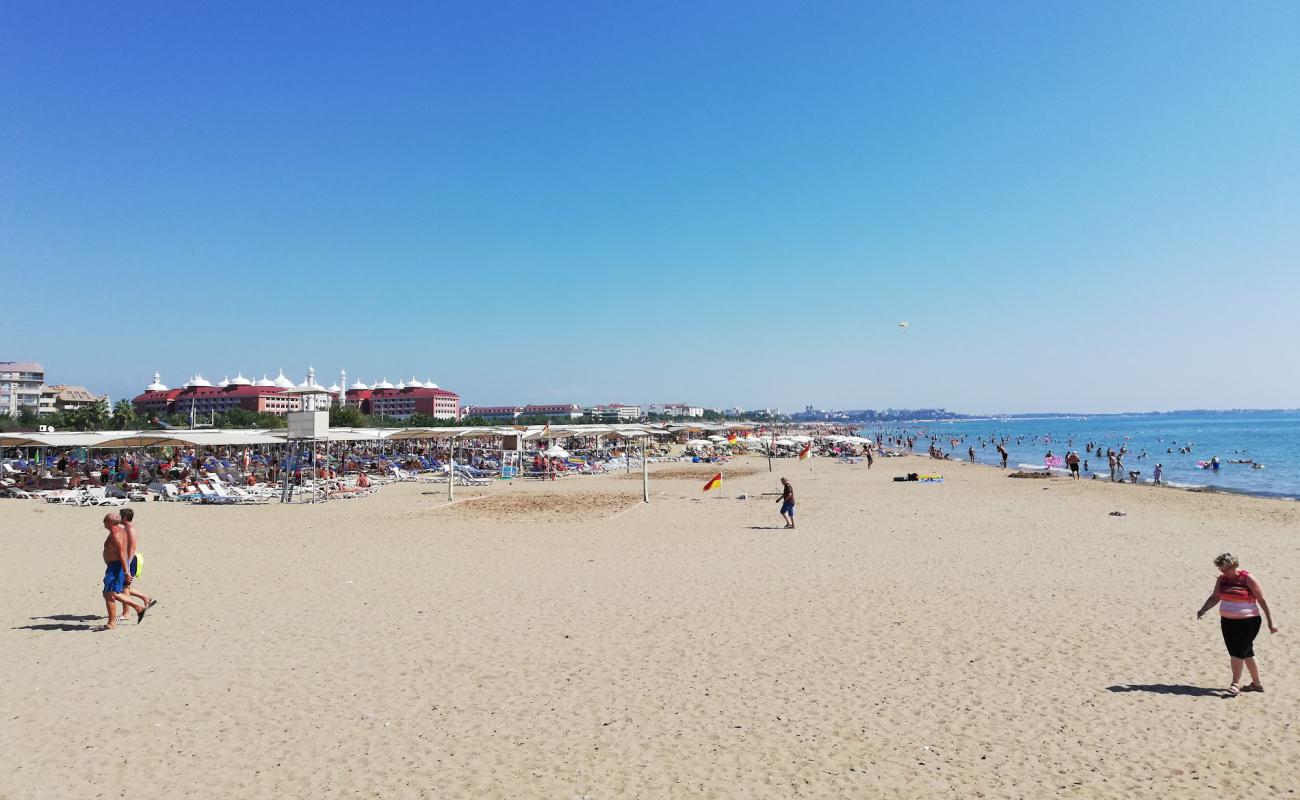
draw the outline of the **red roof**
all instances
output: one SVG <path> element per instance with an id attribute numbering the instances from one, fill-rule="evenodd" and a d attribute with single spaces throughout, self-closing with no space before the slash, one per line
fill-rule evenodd
<path id="1" fill-rule="evenodd" d="M 456 393 L 440 388 L 433 389 L 420 387 L 409 387 L 402 389 L 381 389 L 373 390 L 372 397 L 376 399 L 420 397 L 426 398 L 435 397 L 450 397 L 460 399 Z"/>
<path id="2" fill-rule="evenodd" d="M 208 387 L 198 386 L 181 389 L 178 397 L 207 397 L 224 396 L 247 397 L 259 397 L 282 394 L 286 392 L 285 388 L 247 385 L 231 385 L 224 387 L 212 386 Z"/>
<path id="3" fill-rule="evenodd" d="M 169 402 L 181 393 L 182 389 L 167 389 L 169 390 L 148 391 L 144 392 L 133 399 L 132 403 L 161 402 Z"/>

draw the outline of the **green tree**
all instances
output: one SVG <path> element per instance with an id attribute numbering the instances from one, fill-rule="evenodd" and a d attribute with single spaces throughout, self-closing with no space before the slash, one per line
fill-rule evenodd
<path id="1" fill-rule="evenodd" d="M 241 408 L 233 408 L 218 417 L 217 423 L 219 427 L 240 428 L 246 428 L 259 427 L 260 414 Z"/>
<path id="2" fill-rule="evenodd" d="M 115 430 L 122 430 L 135 429 L 139 427 L 139 420 L 132 404 L 129 400 L 123 399 L 114 404 L 110 425 Z"/>
<path id="3" fill-rule="evenodd" d="M 79 431 L 86 431 L 103 430 L 107 428 L 111 415 L 106 401 L 101 398 L 88 405 L 73 409 L 64 410 L 63 414 L 67 426 Z"/>
<path id="4" fill-rule="evenodd" d="M 329 426 L 334 427 L 365 427 L 367 423 L 366 418 L 356 406 L 334 404 L 329 410 Z"/>

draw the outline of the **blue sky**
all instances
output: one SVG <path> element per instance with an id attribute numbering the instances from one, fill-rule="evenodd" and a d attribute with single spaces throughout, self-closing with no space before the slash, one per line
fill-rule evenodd
<path id="1" fill-rule="evenodd" d="M 52 379 L 130 397 L 159 369 L 165 380 L 306 369 L 367 379 L 431 378 L 474 402 L 684 400 L 713 406 L 947 407 L 964 411 L 1087 410 L 1300 406 L 1295 354 L 1300 344 L 1300 3 L 778 3 L 46 4 L 0 0 L 0 291 L 7 313 L 0 359 L 39 359 Z"/>

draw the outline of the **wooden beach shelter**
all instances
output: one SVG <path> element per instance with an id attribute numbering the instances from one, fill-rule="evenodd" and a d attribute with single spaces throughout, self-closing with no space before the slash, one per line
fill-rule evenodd
<path id="1" fill-rule="evenodd" d="M 82 469 L 88 468 L 91 460 L 91 450 L 100 447 L 102 442 L 117 432 L 83 431 L 74 432 L 32 433 L 19 434 L 31 440 L 27 446 L 37 446 L 41 448 L 40 455 L 41 466 L 44 467 L 45 455 L 45 449 L 49 447 L 72 450 L 86 448 L 86 459 Z"/>
<path id="2" fill-rule="evenodd" d="M 25 433 L 6 433 L 0 432 L 0 447 L 17 447 L 40 446 L 42 443 L 38 440 L 31 437 L 35 434 L 30 435 Z"/>
<path id="3" fill-rule="evenodd" d="M 648 466 L 647 441 L 651 435 L 649 431 L 642 429 L 622 429 L 615 432 L 621 437 L 631 439 L 640 439 L 641 449 L 642 472 L 643 486 L 643 502 L 649 503 L 648 480 Z"/>
<path id="4" fill-rule="evenodd" d="M 399 429 L 391 433 L 387 438 L 394 440 L 431 439 L 433 440 L 448 439 L 448 501 L 454 498 L 455 469 L 454 448 L 457 439 L 479 435 L 496 435 L 500 433 L 499 429 L 478 427 L 439 427 L 437 428 L 411 428 Z"/>

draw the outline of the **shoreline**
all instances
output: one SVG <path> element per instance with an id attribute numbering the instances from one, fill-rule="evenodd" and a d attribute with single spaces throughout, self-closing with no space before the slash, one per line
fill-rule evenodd
<path id="1" fill-rule="evenodd" d="M 1109 481 L 1109 477 L 1090 469 L 1089 474 L 1096 477 L 1081 477 L 1078 482 L 1083 483 L 1097 483 L 1179 491 L 1196 494 L 1217 494 L 1237 496 L 1276 501 L 1300 502 L 1300 495 L 1269 492 L 1258 492 L 1199 484 L 1188 484 L 1181 482 L 1164 482 L 1158 485 L 1149 480 L 1144 480 L 1136 484 L 1125 481 Z M 966 466 L 976 466 L 1006 472 L 1037 470 L 1050 472 L 1052 479 L 1070 480 L 1067 474 L 1061 474 L 1057 472 L 1040 465 L 1016 464 L 1004 468 L 997 464 L 992 464 L 980 461 L 959 460 L 955 458 L 945 459 L 936 459 L 913 452 L 904 453 L 902 457 L 921 459 L 929 463 L 952 464 L 960 463 Z M 878 457 L 876 461 L 892 461 L 899 457 Z"/>

